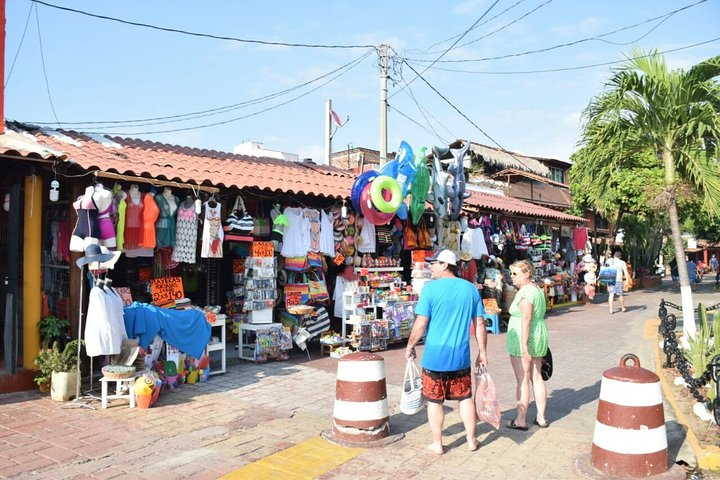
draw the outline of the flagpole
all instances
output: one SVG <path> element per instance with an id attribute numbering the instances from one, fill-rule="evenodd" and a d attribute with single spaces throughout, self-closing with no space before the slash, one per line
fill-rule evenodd
<path id="1" fill-rule="evenodd" d="M 330 165 L 332 146 L 332 122 L 331 118 L 332 104 L 332 100 L 328 99 L 326 102 L 325 127 L 325 164 L 329 166 Z"/>

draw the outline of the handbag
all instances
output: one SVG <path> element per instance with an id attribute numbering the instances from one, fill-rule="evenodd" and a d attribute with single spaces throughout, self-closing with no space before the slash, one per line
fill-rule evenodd
<path id="1" fill-rule="evenodd" d="M 404 237 L 403 242 L 403 250 L 413 250 L 418 248 L 417 235 L 410 221 L 408 221 L 404 229 L 403 233 Z"/>
<path id="2" fill-rule="evenodd" d="M 320 269 L 324 270 L 327 268 L 326 263 L 324 257 L 320 252 L 316 252 L 308 251 L 307 256 L 307 262 L 309 267 L 315 269 Z"/>
<path id="3" fill-rule="evenodd" d="M 400 409 L 403 414 L 409 415 L 413 415 L 422 410 L 425 406 L 425 400 L 422 394 L 422 381 L 420 373 L 412 357 L 407 361 L 403 385 L 403 389 L 400 400 Z"/>
<path id="4" fill-rule="evenodd" d="M 258 218 L 253 220 L 253 226 L 252 235 L 255 237 L 266 238 L 270 236 L 271 229 L 270 220 L 263 218 Z"/>
<path id="5" fill-rule="evenodd" d="M 611 286 L 616 283 L 617 270 L 615 266 L 605 263 L 600 269 L 598 275 L 598 279 L 601 284 L 605 284 Z"/>
<path id="6" fill-rule="evenodd" d="M 283 268 L 290 271 L 299 272 L 305 271 L 309 269 L 308 259 L 307 255 L 302 255 L 304 256 L 286 257 L 284 259 L 284 263 Z"/>
<path id="7" fill-rule="evenodd" d="M 286 284 L 283 288 L 284 294 L 284 300 L 287 306 L 288 306 L 299 304 L 307 304 L 310 299 L 310 290 L 305 276 L 303 273 L 303 278 L 304 282 L 299 282 L 297 281 L 295 272 L 291 272 L 288 276 Z M 288 294 L 291 298 L 299 296 L 299 300 L 291 300 L 289 305 L 288 304 Z"/>
<path id="8" fill-rule="evenodd" d="M 311 271 L 309 275 L 314 275 L 315 279 L 308 279 L 309 294 L 309 298 L 311 302 L 317 303 L 321 303 L 329 300 L 329 294 L 326 283 L 324 275 L 320 272 Z"/>
<path id="9" fill-rule="evenodd" d="M 330 330 L 330 318 L 326 308 L 324 307 L 320 307 L 315 310 L 316 316 L 308 320 L 304 323 L 304 327 L 310 336 L 309 339 L 323 332 Z"/>
<path id="10" fill-rule="evenodd" d="M 253 231 L 253 219 L 247 212 L 242 198 L 239 195 L 236 199 L 233 209 L 224 222 L 223 231 L 230 233 L 235 233 L 243 235 L 251 235 Z"/>
<path id="11" fill-rule="evenodd" d="M 432 244 L 429 231 L 425 221 L 424 217 L 422 217 L 417 225 L 417 241 L 419 249 L 430 249 L 432 246 Z"/>
<path id="12" fill-rule="evenodd" d="M 475 387 L 474 398 L 477 416 L 479 420 L 487 422 L 499 431 L 501 415 L 499 405 L 496 395 L 495 385 L 488 371 L 486 366 L 482 365 L 475 373 Z"/>
<path id="13" fill-rule="evenodd" d="M 541 375 L 544 381 L 548 380 L 552 377 L 553 371 L 553 359 L 549 346 L 547 352 L 542 359 L 541 364 Z"/>

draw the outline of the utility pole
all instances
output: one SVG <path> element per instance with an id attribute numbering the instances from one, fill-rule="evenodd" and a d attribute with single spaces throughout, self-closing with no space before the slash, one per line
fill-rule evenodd
<path id="1" fill-rule="evenodd" d="M 325 125 L 325 164 L 329 166 L 330 165 L 332 148 L 332 124 L 331 119 L 332 103 L 332 99 L 326 100 Z"/>
<path id="2" fill-rule="evenodd" d="M 387 103 L 387 90 L 388 68 L 388 44 L 383 44 L 379 46 L 379 53 L 380 57 L 379 61 L 380 67 L 380 155 L 379 162 L 382 167 L 387 161 Z"/>

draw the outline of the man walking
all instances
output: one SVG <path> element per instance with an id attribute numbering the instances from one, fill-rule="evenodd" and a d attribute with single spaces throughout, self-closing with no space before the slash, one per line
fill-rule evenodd
<path id="1" fill-rule="evenodd" d="M 609 301 L 609 310 L 610 314 L 614 314 L 613 304 L 614 296 L 618 296 L 622 312 L 626 311 L 624 300 L 624 287 L 625 281 L 630 281 L 630 276 L 628 272 L 627 265 L 622 259 L 622 254 L 619 250 L 614 253 L 614 257 L 610 265 L 616 267 L 616 280 L 614 285 L 608 285 Z"/>
<path id="2" fill-rule="evenodd" d="M 444 419 L 443 401 L 448 400 L 458 400 L 460 415 L 465 428 L 467 446 L 470 451 L 476 450 L 478 446 L 475 436 L 476 413 L 472 395 L 471 378 L 470 327 L 474 325 L 475 337 L 479 351 L 475 366 L 487 365 L 486 344 L 486 333 L 483 304 L 475 285 L 457 277 L 457 259 L 455 253 L 445 248 L 429 259 L 433 281 L 424 286 L 415 310 L 416 316 L 406 349 L 406 359 L 416 357 L 414 346 L 426 333 L 424 353 L 421 363 L 423 395 L 428 401 L 428 418 L 433 440 L 428 449 L 437 454 L 443 454 L 442 435 Z"/>

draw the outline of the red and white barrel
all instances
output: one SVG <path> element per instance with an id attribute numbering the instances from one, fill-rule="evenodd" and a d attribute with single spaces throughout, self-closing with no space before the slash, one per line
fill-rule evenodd
<path id="1" fill-rule="evenodd" d="M 634 354 L 626 354 L 622 358 L 618 367 L 607 370 L 603 374 L 591 455 L 592 466 L 610 476 L 617 477 L 644 477 L 661 474 L 668 470 L 667 436 L 665 425 L 662 394 L 658 375 L 640 367 L 640 360 Z M 633 361 L 633 366 L 626 365 L 629 360 Z"/>
<path id="2" fill-rule="evenodd" d="M 339 358 L 338 365 L 333 420 L 333 436 L 336 440 L 348 444 L 365 444 L 383 439 L 389 435 L 389 417 L 384 363 L 384 359 L 380 356 L 364 352 L 356 352 Z"/>

